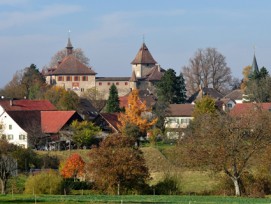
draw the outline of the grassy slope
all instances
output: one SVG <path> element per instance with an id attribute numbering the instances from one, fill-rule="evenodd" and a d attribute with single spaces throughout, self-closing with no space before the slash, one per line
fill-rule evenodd
<path id="1" fill-rule="evenodd" d="M 140 149 L 142 149 L 144 156 L 152 178 L 151 185 L 161 181 L 166 174 L 168 175 L 175 176 L 179 181 L 182 192 L 187 193 L 195 193 L 200 194 L 204 192 L 207 192 L 213 189 L 217 185 L 215 178 L 211 177 L 208 172 L 195 171 L 187 169 L 183 169 L 179 167 L 177 167 L 168 160 L 157 148 L 153 147 L 144 147 Z M 71 154 L 76 152 L 80 154 L 87 163 L 88 159 L 88 154 L 89 150 L 73 150 L 71 151 L 49 151 L 51 152 L 44 151 L 37 152 L 40 154 L 48 154 L 53 156 L 57 156 L 60 160 L 64 160 Z M 166 147 L 170 149 L 172 147 Z"/>

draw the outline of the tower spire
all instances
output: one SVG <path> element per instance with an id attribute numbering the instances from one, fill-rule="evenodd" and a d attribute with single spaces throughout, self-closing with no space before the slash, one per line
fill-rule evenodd
<path id="1" fill-rule="evenodd" d="M 67 51 L 67 55 L 71 55 L 73 50 L 73 47 L 71 43 L 70 36 L 70 32 L 71 32 L 69 29 L 68 34 L 68 42 L 66 47 Z"/>

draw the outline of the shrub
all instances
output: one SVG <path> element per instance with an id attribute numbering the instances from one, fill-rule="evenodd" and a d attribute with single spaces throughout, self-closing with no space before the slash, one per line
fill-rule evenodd
<path id="1" fill-rule="evenodd" d="M 24 193 L 27 194 L 61 194 L 62 191 L 63 181 L 62 177 L 56 172 L 52 170 L 48 170 L 50 171 L 43 171 L 34 175 L 29 177 L 26 182 L 25 186 L 25 190 Z"/>
<path id="2" fill-rule="evenodd" d="M 177 195 L 181 193 L 180 186 L 180 179 L 178 175 L 174 175 L 170 173 L 166 173 L 163 180 L 159 182 L 154 186 L 153 187 L 155 194 L 160 195 Z"/>
<path id="3" fill-rule="evenodd" d="M 13 177 L 9 180 L 8 179 L 7 188 L 7 193 L 10 194 L 14 193 L 15 194 L 22 194 L 24 191 L 25 187 L 25 183 L 27 179 L 27 176 L 23 174 L 20 174 L 20 175 Z"/>

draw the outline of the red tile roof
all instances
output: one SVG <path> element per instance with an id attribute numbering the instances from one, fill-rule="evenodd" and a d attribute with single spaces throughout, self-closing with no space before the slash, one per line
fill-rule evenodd
<path id="1" fill-rule="evenodd" d="M 230 112 L 231 115 L 241 115 L 247 113 L 252 110 L 256 108 L 261 108 L 263 110 L 267 110 L 267 111 L 271 110 L 271 103 L 239 103 L 234 106 Z"/>
<path id="2" fill-rule="evenodd" d="M 76 57 L 72 55 L 67 55 L 69 56 L 66 56 L 53 73 L 53 75 L 94 75 L 96 74 L 92 69 L 88 67 L 84 64 L 79 61 Z"/>
<path id="3" fill-rule="evenodd" d="M 118 115 L 120 114 L 117 113 L 100 113 L 100 114 L 105 121 L 113 128 L 116 130 L 114 131 L 120 132 L 118 128 L 119 124 L 120 126 L 121 124 L 118 119 Z"/>
<path id="4" fill-rule="evenodd" d="M 45 133 L 58 133 L 68 122 L 74 115 L 77 112 L 75 111 L 41 111 L 41 123 L 42 131 Z"/>
<path id="5" fill-rule="evenodd" d="M 57 110 L 56 108 L 50 101 L 46 100 L 30 100 L 24 99 L 22 100 L 0 100 L 0 105 L 7 111 L 25 111 L 30 110 L 35 111 L 33 110 L 43 111 L 48 110 L 52 111 L 53 110 Z"/>
<path id="6" fill-rule="evenodd" d="M 131 63 L 132 64 L 156 64 L 156 62 L 149 51 L 145 43 L 143 43 L 137 54 L 135 58 Z"/>

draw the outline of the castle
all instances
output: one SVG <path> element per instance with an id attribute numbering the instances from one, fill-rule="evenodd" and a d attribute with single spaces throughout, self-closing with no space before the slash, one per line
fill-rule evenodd
<path id="1" fill-rule="evenodd" d="M 105 99 L 107 99 L 109 94 L 109 89 L 113 83 L 115 84 L 118 90 L 119 96 L 123 96 L 129 93 L 133 89 L 147 90 L 149 91 L 153 90 L 155 83 L 161 80 L 161 76 L 162 77 L 165 70 L 161 68 L 154 59 L 151 54 L 144 41 L 134 59 L 131 63 L 132 67 L 132 72 L 130 77 L 96 77 L 96 73 L 89 67 L 79 61 L 73 54 L 73 47 L 70 38 L 68 38 L 68 42 L 66 48 L 66 55 L 63 60 L 59 62 L 57 66 L 53 68 L 49 68 L 45 74 L 46 82 L 51 85 L 59 86 L 64 88 L 67 90 L 72 90 L 80 96 L 82 96 L 85 91 L 92 88 L 96 88 L 99 92 L 103 94 Z"/>

